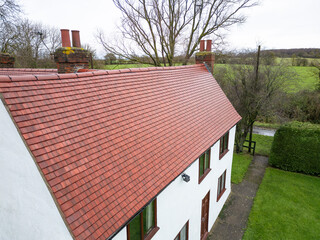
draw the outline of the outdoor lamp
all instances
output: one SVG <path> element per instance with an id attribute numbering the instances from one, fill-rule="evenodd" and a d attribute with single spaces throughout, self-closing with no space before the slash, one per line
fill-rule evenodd
<path id="1" fill-rule="evenodd" d="M 190 176 L 184 173 L 183 175 L 182 173 L 182 178 L 185 182 L 189 182 L 190 180 Z"/>

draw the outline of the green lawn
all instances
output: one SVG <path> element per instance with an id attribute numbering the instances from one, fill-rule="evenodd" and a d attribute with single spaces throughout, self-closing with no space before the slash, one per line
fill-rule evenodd
<path id="1" fill-rule="evenodd" d="M 248 154 L 242 153 L 236 154 L 238 153 L 234 153 L 233 158 L 232 169 L 231 178 L 231 182 L 237 184 L 241 182 L 242 181 L 253 158 L 253 156 Z"/>
<path id="2" fill-rule="evenodd" d="M 320 239 L 320 187 L 320 178 L 296 173 L 288 172 L 271 168 L 267 168 L 264 178 L 255 198 L 253 206 L 249 217 L 248 226 L 243 238 L 245 240 L 253 240 L 257 239 L 261 240 L 286 239 L 294 240 L 309 239 Z"/>
<path id="3" fill-rule="evenodd" d="M 318 84 L 319 80 L 319 71 L 318 69 L 314 67 L 309 67 L 295 66 L 290 68 L 294 69 L 298 76 L 297 75 L 298 80 L 291 83 L 288 83 L 288 91 L 291 92 L 296 92 L 300 90 L 312 90 L 316 89 L 316 85 Z"/>
<path id="4" fill-rule="evenodd" d="M 153 65 L 145 64 L 141 64 L 137 63 L 135 64 L 116 64 L 106 65 L 105 64 L 104 69 L 108 70 L 119 69 L 138 68 L 141 68 L 154 67 Z M 175 63 L 174 66 L 180 66 L 183 64 L 181 63 Z"/>
<path id="5" fill-rule="evenodd" d="M 254 124 L 254 126 L 264 128 L 274 129 L 278 129 L 281 125 L 282 124 L 274 123 L 268 123 L 256 121 Z"/>
<path id="6" fill-rule="evenodd" d="M 137 68 L 141 68 L 152 67 L 152 65 L 144 64 L 112 64 L 110 65 L 106 65 L 105 64 L 104 69 L 109 70 L 120 69 Z"/>
<path id="7" fill-rule="evenodd" d="M 268 156 L 271 150 L 272 143 L 273 141 L 273 137 L 269 136 L 260 135 L 256 134 L 253 134 L 253 136 L 252 140 L 255 141 L 256 141 L 256 145 L 255 154 L 264 155 L 264 156 Z M 244 150 L 245 151 L 247 151 L 246 147 Z M 248 145 L 248 143 L 245 143 L 245 145 Z M 249 134 L 247 137 L 248 140 L 249 136 Z"/>
<path id="8" fill-rule="evenodd" d="M 290 65 L 291 67 L 292 63 L 292 58 L 276 58 L 276 64 L 281 64 L 279 63 Z M 320 59 L 318 58 L 304 58 L 307 59 L 309 65 L 312 62 L 316 62 L 320 63 Z M 296 60 L 298 60 L 297 58 Z"/>

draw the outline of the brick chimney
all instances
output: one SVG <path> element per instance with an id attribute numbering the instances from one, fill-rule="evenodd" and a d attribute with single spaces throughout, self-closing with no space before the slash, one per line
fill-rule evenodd
<path id="1" fill-rule="evenodd" d="M 201 40 L 200 43 L 200 52 L 196 53 L 195 57 L 196 63 L 197 64 L 205 63 L 206 66 L 211 73 L 213 73 L 214 67 L 214 61 L 215 59 L 214 54 L 211 50 L 212 42 L 212 40 Z"/>
<path id="2" fill-rule="evenodd" d="M 0 53 L 0 68 L 14 68 L 14 66 L 15 58 L 10 55 L 11 54 L 5 53 Z"/>
<path id="3" fill-rule="evenodd" d="M 75 30 L 72 30 L 72 42 L 73 46 L 71 47 L 69 31 L 68 29 L 61 29 L 61 33 L 62 47 L 58 48 L 54 54 L 54 59 L 57 64 L 58 73 L 72 73 L 76 72 L 80 69 L 89 69 L 89 52 L 81 48 L 79 31 Z"/>

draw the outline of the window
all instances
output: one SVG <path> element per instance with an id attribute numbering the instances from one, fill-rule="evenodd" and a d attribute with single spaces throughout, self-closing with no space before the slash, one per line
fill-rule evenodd
<path id="1" fill-rule="evenodd" d="M 226 169 L 223 174 L 219 177 L 218 182 L 217 200 L 218 202 L 219 200 L 225 191 L 227 189 L 225 189 L 226 173 Z"/>
<path id="2" fill-rule="evenodd" d="M 188 235 L 189 221 L 188 221 L 183 227 L 174 240 L 188 240 Z"/>
<path id="3" fill-rule="evenodd" d="M 139 214 L 127 225 L 127 239 L 130 240 L 138 240 L 151 239 L 154 234 L 160 229 L 157 227 L 156 208 L 156 199 L 155 199 Z"/>
<path id="4" fill-rule="evenodd" d="M 229 130 L 224 136 L 220 138 L 220 145 L 219 158 L 221 159 L 228 151 L 228 146 L 229 134 Z"/>
<path id="5" fill-rule="evenodd" d="M 205 176 L 209 173 L 211 169 L 209 168 L 210 166 L 210 156 L 211 150 L 210 147 L 207 151 L 202 154 L 199 158 L 199 183 L 203 180 Z"/>

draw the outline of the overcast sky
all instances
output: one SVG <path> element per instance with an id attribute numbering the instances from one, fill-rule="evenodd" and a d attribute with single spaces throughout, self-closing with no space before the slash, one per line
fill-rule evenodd
<path id="1" fill-rule="evenodd" d="M 230 29 L 226 39 L 227 40 L 229 49 L 252 49 L 256 47 L 259 42 L 264 49 L 279 48 L 320 48 L 320 0 L 260 0 L 260 5 L 256 7 L 246 10 L 247 20 L 244 24 L 235 26 Z M 103 30 L 108 34 L 111 34 L 119 23 L 120 13 L 111 0 L 20 0 L 19 2 L 23 9 L 26 16 L 33 21 L 40 22 L 46 25 L 75 30 L 80 30 L 81 42 L 90 44 L 94 48 L 99 49 L 99 55 L 103 57 L 103 50 L 99 48 L 94 36 L 99 28 Z"/>

